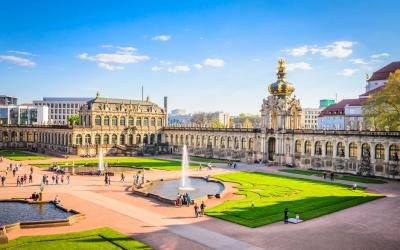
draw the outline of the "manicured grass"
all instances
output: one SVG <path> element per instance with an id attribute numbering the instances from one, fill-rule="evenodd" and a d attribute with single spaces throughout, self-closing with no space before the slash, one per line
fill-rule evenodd
<path id="1" fill-rule="evenodd" d="M 85 249 L 89 250 L 94 249 L 104 250 L 125 249 L 152 249 L 152 248 L 138 241 L 132 239 L 120 233 L 109 228 L 100 228 L 100 229 L 64 234 L 60 234 L 41 236 L 23 236 L 9 242 L 9 243 L 0 245 L 0 249 L 6 249 L 31 250 L 35 249 L 46 250 L 54 250 Z"/>
<path id="2" fill-rule="evenodd" d="M 3 150 L 1 151 L 0 152 L 0 156 L 1 156 L 8 159 L 16 161 L 31 160 L 40 160 L 46 159 L 50 158 L 46 156 L 41 156 L 32 154 L 28 152 L 15 150 Z"/>
<path id="3" fill-rule="evenodd" d="M 379 179 L 375 179 L 371 178 L 346 175 L 344 175 L 335 173 L 335 179 L 344 180 L 348 181 L 364 183 L 377 184 L 382 184 L 387 183 L 384 181 Z M 312 176 L 312 175 L 316 176 L 323 177 L 323 172 L 314 171 L 310 170 L 290 169 L 283 169 L 278 171 L 289 173 L 303 175 Z"/>
<path id="4" fill-rule="evenodd" d="M 194 156 L 190 156 L 190 161 L 201 162 L 205 162 L 209 163 L 207 162 L 216 163 L 227 163 L 227 160 L 213 159 L 202 157 Z M 180 159 L 183 157 L 181 156 L 174 156 L 175 159 Z"/>
<path id="5" fill-rule="evenodd" d="M 136 168 L 149 168 L 165 170 L 181 170 L 181 162 L 172 160 L 153 159 L 147 158 L 122 157 L 120 158 L 108 158 L 110 159 L 105 158 L 104 161 L 109 164 L 109 166 L 115 165 Z M 63 162 L 54 162 L 62 167 L 67 165 L 72 166 L 73 162 L 76 166 L 83 165 L 97 165 L 99 160 L 90 159 L 86 159 L 88 160 L 82 159 L 84 160 L 67 161 Z M 54 163 L 44 163 L 42 164 L 34 164 L 35 166 L 40 167 L 49 167 Z M 190 168 L 196 168 L 198 164 L 191 164 Z"/>
<path id="6" fill-rule="evenodd" d="M 206 214 L 212 216 L 246 226 L 251 227 L 257 227 L 283 220 L 283 212 L 285 208 L 289 208 L 289 217 L 295 217 L 297 212 L 302 220 L 307 220 L 354 206 L 383 197 L 382 195 L 365 192 L 361 187 L 356 190 L 351 190 L 351 186 L 347 185 L 280 176 L 276 175 L 261 173 L 239 172 L 235 173 L 212 176 L 223 181 L 236 183 L 239 190 L 236 194 L 243 195 L 243 198 L 235 200 L 229 200 L 217 206 L 206 210 Z M 251 209 L 251 203 L 254 199 L 255 209 Z"/>

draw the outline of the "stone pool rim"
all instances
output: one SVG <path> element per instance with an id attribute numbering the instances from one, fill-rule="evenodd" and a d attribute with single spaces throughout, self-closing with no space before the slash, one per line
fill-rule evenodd
<path id="1" fill-rule="evenodd" d="M 168 203 L 172 205 L 175 205 L 175 199 L 173 200 L 167 198 L 160 195 L 155 194 L 147 192 L 149 186 L 150 186 L 155 182 L 159 181 L 163 181 L 178 180 L 179 178 L 174 177 L 176 178 L 164 178 L 156 180 L 146 182 L 142 187 L 136 188 L 135 189 L 133 185 L 132 187 L 132 193 L 140 196 L 154 198 L 163 202 Z M 213 198 L 220 198 L 224 196 L 226 192 L 226 188 L 223 182 L 217 179 L 195 176 L 187 176 L 190 178 L 197 179 L 201 179 L 207 182 L 211 182 L 220 184 L 223 188 L 222 192 L 214 194 L 208 194 L 204 196 L 194 199 L 195 201 L 198 200 L 207 200 Z"/>
<path id="2" fill-rule="evenodd" d="M 22 199 L 16 198 L 18 199 L 0 199 L 0 203 L 3 202 L 10 202 L 32 204 L 44 204 L 49 203 L 54 204 L 57 208 L 62 210 L 66 212 L 74 213 L 75 214 L 70 216 L 65 219 L 48 220 L 34 221 L 21 221 L 11 224 L 7 224 L 0 227 L 0 243 L 7 243 L 8 241 L 7 233 L 16 230 L 27 228 L 35 228 L 50 227 L 69 226 L 78 222 L 85 218 L 85 214 L 79 212 L 73 209 L 68 209 L 59 204 L 56 204 L 52 201 L 34 201 L 26 199 Z"/>

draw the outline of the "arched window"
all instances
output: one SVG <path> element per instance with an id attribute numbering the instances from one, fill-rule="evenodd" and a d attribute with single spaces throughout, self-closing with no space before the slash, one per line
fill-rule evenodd
<path id="1" fill-rule="evenodd" d="M 295 143 L 295 153 L 301 153 L 301 141 L 300 140 L 296 140 Z"/>
<path id="2" fill-rule="evenodd" d="M 362 145 L 361 154 L 362 152 L 362 157 L 370 157 L 370 145 L 367 143 L 363 143 Z"/>
<path id="3" fill-rule="evenodd" d="M 85 143 L 86 145 L 90 145 L 91 143 L 91 136 L 88 134 L 86 134 L 85 139 Z"/>
<path id="4" fill-rule="evenodd" d="M 239 140 L 236 136 L 234 139 L 234 149 L 238 149 L 239 147 Z"/>
<path id="5" fill-rule="evenodd" d="M 109 116 L 105 116 L 104 119 L 104 124 L 105 126 L 109 126 Z"/>
<path id="6" fill-rule="evenodd" d="M 101 124 L 101 116 L 100 115 L 96 115 L 95 120 L 95 125 L 100 126 Z"/>
<path id="7" fill-rule="evenodd" d="M 158 118 L 157 121 L 157 126 L 161 127 L 162 125 L 162 118 Z"/>
<path id="8" fill-rule="evenodd" d="M 322 143 L 319 141 L 318 140 L 315 144 L 314 153 L 316 155 L 322 155 Z"/>
<path id="9" fill-rule="evenodd" d="M 99 145 L 101 140 L 101 138 L 99 134 L 96 134 L 95 137 L 95 145 Z"/>
<path id="10" fill-rule="evenodd" d="M 241 149 L 246 149 L 246 139 L 244 138 L 242 138 L 241 145 Z"/>
<path id="11" fill-rule="evenodd" d="M 128 119 L 128 126 L 134 126 L 134 118 L 130 116 Z"/>
<path id="12" fill-rule="evenodd" d="M 113 116 L 112 119 L 112 126 L 117 126 L 118 122 L 118 118 L 115 116 Z"/>
<path id="13" fill-rule="evenodd" d="M 134 135 L 130 134 L 128 136 L 128 143 L 129 145 L 133 145 L 133 136 Z"/>
<path id="14" fill-rule="evenodd" d="M 390 144 L 389 151 L 389 160 L 392 161 L 399 161 L 399 148 L 396 144 L 392 144 L 391 146 Z"/>
<path id="15" fill-rule="evenodd" d="M 76 145 L 82 145 L 82 137 L 79 133 L 76 137 Z"/>
<path id="16" fill-rule="evenodd" d="M 227 142 L 227 148 L 229 148 L 229 150 L 232 146 L 232 138 L 230 137 L 228 137 Z"/>
<path id="17" fill-rule="evenodd" d="M 142 126 L 142 121 L 141 117 L 138 117 L 136 120 L 136 126 Z"/>
<path id="18" fill-rule="evenodd" d="M 143 141 L 144 144 L 148 144 L 148 135 L 146 134 L 144 134 Z M 183 140 L 183 135 L 182 137 L 182 142 Z"/>
<path id="19" fill-rule="evenodd" d="M 114 134 L 112 136 L 111 144 L 113 145 L 117 144 L 117 136 L 118 135 Z"/>
<path id="20" fill-rule="evenodd" d="M 151 126 L 155 126 L 156 124 L 156 120 L 153 116 L 153 118 L 151 118 Z"/>
<path id="21" fill-rule="evenodd" d="M 249 145 L 248 149 L 251 151 L 255 150 L 254 149 L 254 140 L 255 139 L 251 138 L 249 140 Z"/>
<path id="22" fill-rule="evenodd" d="M 120 145 L 125 145 L 125 136 L 126 135 L 122 134 L 120 136 Z"/>
<path id="23" fill-rule="evenodd" d="M 357 157 L 357 147 L 356 143 L 353 143 L 353 142 L 349 144 L 349 157 Z"/>
<path id="24" fill-rule="evenodd" d="M 377 144 L 375 148 L 375 159 L 379 159 L 384 160 L 384 152 L 385 154 L 384 146 L 381 144 Z"/>
<path id="25" fill-rule="evenodd" d="M 126 124 L 126 118 L 125 117 L 121 117 L 120 120 L 120 126 L 125 126 Z"/>
<path id="26" fill-rule="evenodd" d="M 222 136 L 220 140 L 220 146 L 221 148 L 225 148 L 225 138 Z"/>
<path id="27" fill-rule="evenodd" d="M 144 119 L 144 123 L 143 126 L 149 126 L 149 120 L 146 116 Z"/>
<path id="28" fill-rule="evenodd" d="M 142 143 L 141 140 L 141 136 L 142 135 L 138 134 L 136 136 L 136 144 L 141 144 Z"/>
<path id="29" fill-rule="evenodd" d="M 109 135 L 107 134 L 106 133 L 103 137 L 103 143 L 104 145 L 108 145 L 109 143 Z"/>
<path id="30" fill-rule="evenodd" d="M 304 153 L 307 154 L 311 154 L 311 149 L 312 145 L 310 140 L 309 142 L 308 139 L 305 143 Z"/>
<path id="31" fill-rule="evenodd" d="M 346 156 L 345 155 L 345 148 L 344 143 L 340 142 L 337 144 L 337 156 L 342 157 Z"/>
<path id="32" fill-rule="evenodd" d="M 326 145 L 326 156 L 333 156 L 333 143 L 331 142 L 327 142 Z"/>

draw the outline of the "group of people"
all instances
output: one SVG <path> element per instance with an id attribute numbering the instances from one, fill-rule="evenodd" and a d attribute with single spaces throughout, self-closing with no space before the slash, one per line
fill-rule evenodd
<path id="1" fill-rule="evenodd" d="M 141 172 L 141 171 L 139 171 L 134 175 L 133 180 L 134 187 L 137 187 L 143 184 L 144 184 L 144 171 L 142 175 Z"/>
<path id="2" fill-rule="evenodd" d="M 111 175 L 110 174 L 106 172 L 104 176 L 104 179 L 105 185 L 111 185 Z"/>
<path id="3" fill-rule="evenodd" d="M 28 180 L 30 184 L 31 183 L 33 182 L 33 178 L 32 174 L 28 175 L 30 176 L 28 177 L 26 173 L 25 174 L 21 176 L 17 176 L 16 184 L 17 186 L 21 186 L 27 183 Z M 27 179 L 29 178 L 29 180 Z"/>
<path id="4" fill-rule="evenodd" d="M 211 163 L 210 161 L 207 165 L 207 169 L 210 170 L 214 169 L 213 168 L 212 164 Z M 203 166 L 200 162 L 199 167 L 199 171 L 201 171 L 203 167 Z"/>
<path id="5" fill-rule="evenodd" d="M 335 176 L 334 173 L 335 172 L 328 173 L 324 172 L 323 176 L 324 180 L 328 178 L 328 174 L 330 179 L 332 181 L 334 181 Z"/>
<path id="6" fill-rule="evenodd" d="M 38 201 L 40 197 L 38 193 L 36 192 L 35 192 L 31 195 L 31 199 L 34 201 Z"/>
<path id="7" fill-rule="evenodd" d="M 175 206 L 180 206 L 184 205 L 189 206 L 191 205 L 193 201 L 188 193 L 182 194 L 178 193 L 175 201 Z"/>
<path id="8" fill-rule="evenodd" d="M 58 185 L 59 183 L 64 184 L 64 175 L 60 175 L 56 174 L 57 175 L 52 175 L 51 180 L 52 178 L 52 184 L 54 184 Z M 49 185 L 49 176 L 47 175 L 43 175 L 42 179 L 42 183 L 48 185 Z M 66 178 L 67 185 L 68 184 L 70 183 L 70 175 L 67 175 Z"/>
<path id="9" fill-rule="evenodd" d="M 237 163 L 230 160 L 228 160 L 228 165 L 231 169 L 232 168 L 236 169 L 237 167 Z"/>
<path id="10" fill-rule="evenodd" d="M 204 216 L 206 206 L 203 200 L 200 205 L 199 207 L 196 202 L 194 205 L 195 216 L 197 219 L 200 215 L 200 217 Z"/>

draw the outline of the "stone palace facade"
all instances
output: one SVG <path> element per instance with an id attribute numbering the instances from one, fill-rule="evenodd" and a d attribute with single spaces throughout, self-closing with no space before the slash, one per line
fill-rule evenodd
<path id="1" fill-rule="evenodd" d="M 392 169 L 399 164 L 397 157 L 400 153 L 400 132 L 390 131 L 344 130 L 301 130 L 302 109 L 299 100 L 293 96 L 295 88 L 286 78 L 284 61 L 280 59 L 277 76 L 277 81 L 267 86 L 270 94 L 262 103 L 261 108 L 262 127 L 253 129 L 235 128 L 182 127 L 166 126 L 166 110 L 148 100 L 144 101 L 103 98 L 98 95 L 79 110 L 80 124 L 72 126 L 0 126 L 0 148 L 21 148 L 44 153 L 86 155 L 96 156 L 100 151 L 113 155 L 132 155 L 149 152 L 153 153 L 170 152 L 180 154 L 183 145 L 187 145 L 189 152 L 193 155 L 250 162 L 261 160 L 277 165 L 290 164 L 300 167 L 333 170 L 340 172 L 357 173 L 369 165 L 371 174 L 389 177 Z"/>

